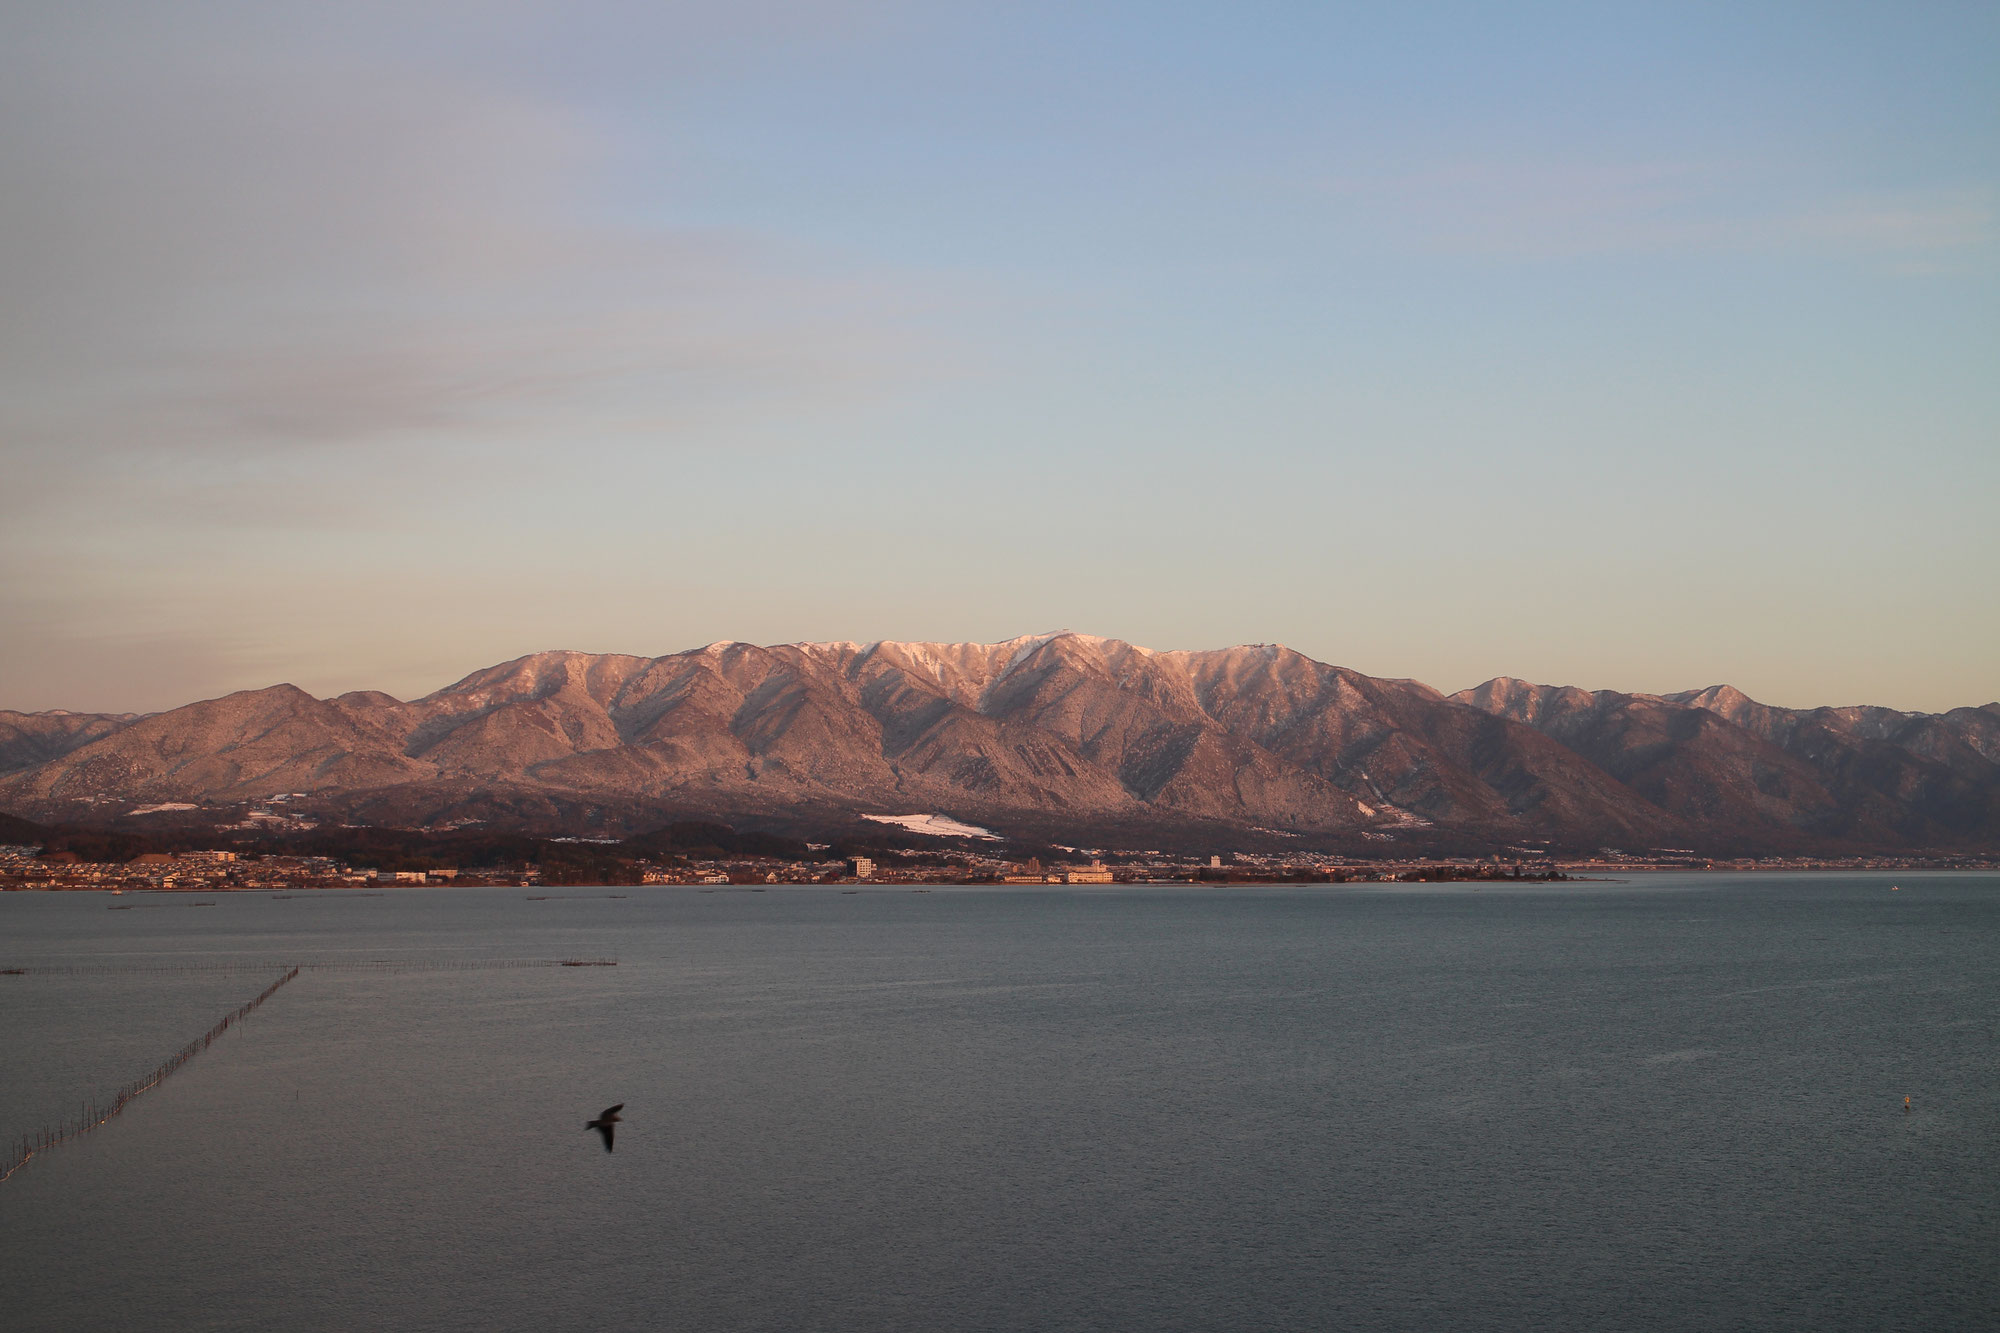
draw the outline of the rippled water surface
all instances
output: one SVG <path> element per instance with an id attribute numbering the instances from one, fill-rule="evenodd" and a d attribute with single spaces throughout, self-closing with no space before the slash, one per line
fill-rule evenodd
<path id="1" fill-rule="evenodd" d="M 818 1330 L 1996 1328 L 2000 1306 L 2000 877 L 1859 876 L 1681 877 L 1542 887 L 771 891 L 450 889 L 292 896 L 0 895 L 0 966 L 89 965 L 71 975 L 0 976 L 0 1136 L 30 1128 L 141 1073 L 297 962 L 617 956 L 617 968 L 309 970 L 113 1123 L 33 1161 L 0 1187 L 0 1327 Z M 626 1119 L 610 1156 L 582 1122 L 619 1100 Z M 235 960 L 236 972 L 160 970 Z"/>

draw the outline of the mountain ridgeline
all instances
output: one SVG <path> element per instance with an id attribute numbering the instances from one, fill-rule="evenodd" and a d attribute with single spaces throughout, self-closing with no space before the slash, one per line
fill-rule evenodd
<path id="1" fill-rule="evenodd" d="M 366 690 L 325 700 L 284 684 L 144 716 L 0 712 L 0 807 L 31 818 L 98 823 L 198 815 L 283 799 L 285 811 L 354 823 L 624 834 L 696 817 L 782 833 L 808 833 L 873 813 L 937 812 L 1020 836 L 1146 846 L 1220 838 L 1335 848 L 1689 848 L 1715 855 L 2000 848 L 2000 703 L 1931 715 L 1868 707 L 1795 710 L 1764 706 L 1725 686 L 1666 697 L 1543 686 L 1502 678 L 1449 697 L 1415 681 L 1372 678 L 1272 645 L 1161 653 L 1114 640 L 1062 632 L 989 644 L 719 644 L 658 658 L 547 651 L 493 667 L 413 702 Z"/>

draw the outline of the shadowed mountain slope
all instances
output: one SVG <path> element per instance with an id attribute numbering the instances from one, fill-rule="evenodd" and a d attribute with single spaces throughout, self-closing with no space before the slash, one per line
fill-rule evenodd
<path id="1" fill-rule="evenodd" d="M 1941 842 L 1991 844 L 2000 840 L 2000 767 L 1991 756 L 2000 708 L 1962 709 L 1939 716 L 1868 707 L 1791 710 L 1762 705 L 1729 686 L 1662 696 L 1542 686 L 1500 677 L 1454 697 L 1486 711 L 1525 723 L 1552 737 L 1694 828 L 1765 837 L 1784 830 L 1875 845 Z"/>
<path id="2" fill-rule="evenodd" d="M 137 714 L 101 714 L 75 713 L 64 710 L 30 713 L 0 710 L 0 775 L 24 771 L 57 759 L 136 720 Z"/>

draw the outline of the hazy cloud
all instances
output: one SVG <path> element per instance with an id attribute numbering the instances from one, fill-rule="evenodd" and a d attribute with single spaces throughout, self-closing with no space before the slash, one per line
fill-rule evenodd
<path id="1" fill-rule="evenodd" d="M 672 431 L 720 404 L 842 392 L 883 377 L 910 348 L 898 346 L 891 292 L 864 277 L 846 278 L 762 238 L 668 223 L 610 221 L 590 204 L 603 177 L 623 168 L 612 144 L 583 114 L 527 93 L 334 41 L 322 49 L 270 24 L 193 24 L 194 34 L 136 17 L 130 27 L 74 23 L 28 44 L 0 66 L 0 338 L 0 428 L 10 446 L 84 450 L 324 444 L 474 428 L 495 439 L 561 424 L 565 431 Z"/>
<path id="2" fill-rule="evenodd" d="M 1939 261 L 1990 252 L 2000 235 L 1995 226 L 2000 193 L 1988 187 L 1933 188 L 1867 193 L 1782 182 L 1760 183 L 1749 169 L 1668 162 L 1611 165 L 1489 160 L 1405 173 L 1344 176 L 1325 184 L 1325 196 L 1357 225 L 1381 229 L 1402 244 L 1445 253 L 1554 258 L 1579 255 L 1690 250 L 1874 255 Z"/>

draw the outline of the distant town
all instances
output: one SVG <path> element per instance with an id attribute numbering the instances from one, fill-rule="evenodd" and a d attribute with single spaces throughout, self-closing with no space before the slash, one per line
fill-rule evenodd
<path id="1" fill-rule="evenodd" d="M 1302 854 L 1214 853 L 1205 857 L 1076 848 L 1073 861 L 964 853 L 886 853 L 881 858 L 857 855 L 805 861 L 763 856 L 623 860 L 581 878 L 572 870 L 556 874 L 537 861 L 415 869 L 380 869 L 353 865 L 337 858 L 215 849 L 142 853 L 126 861 L 87 861 L 76 853 L 23 844 L 0 846 L 0 891 L 42 890 L 211 892 L 411 887 L 433 885 L 542 887 L 557 884 L 653 885 L 892 884 L 933 885 L 1029 884 L 1324 883 L 1475 881 L 1549 881 L 1648 871 L 1937 870 L 1994 870 L 1996 858 L 1975 856 L 1715 859 L 1664 849 L 1639 854 L 1608 849 L 1586 858 L 1503 856 L 1368 861 Z"/>

